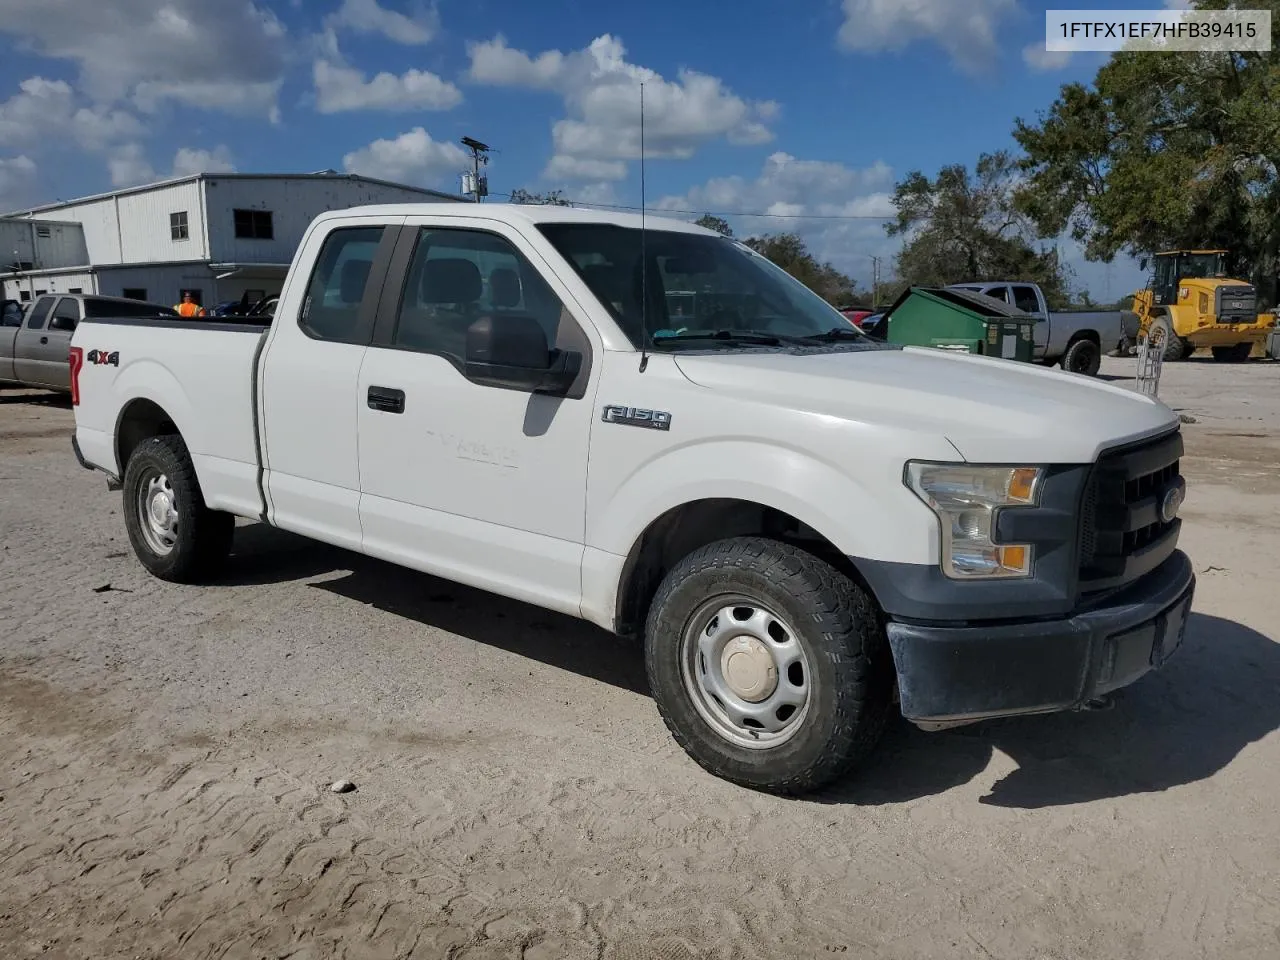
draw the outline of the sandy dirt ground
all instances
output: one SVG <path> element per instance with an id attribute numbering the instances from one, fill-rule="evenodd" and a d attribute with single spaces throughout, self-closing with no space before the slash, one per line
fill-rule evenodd
<path id="1" fill-rule="evenodd" d="M 1280 363 L 1166 365 L 1160 396 L 1188 416 L 1184 541 L 1201 579 L 1187 643 L 1166 669 L 1124 692 L 1109 711 L 992 723 L 929 735 L 899 722 L 872 764 L 818 799 L 791 802 L 743 791 L 703 774 L 671 743 L 646 692 L 639 649 L 551 614 L 254 526 L 241 528 L 228 574 L 215 586 L 178 588 L 147 577 L 128 551 L 118 503 L 99 476 L 79 469 L 68 448 L 73 416 L 64 401 L 33 393 L 0 393 L 0 957 L 80 958 L 696 958 L 884 957 L 889 958 L 1280 958 Z M 1123 380 L 1134 361 L 1107 360 L 1103 374 Z M 359 789 L 337 796 L 326 785 L 343 776 Z"/>

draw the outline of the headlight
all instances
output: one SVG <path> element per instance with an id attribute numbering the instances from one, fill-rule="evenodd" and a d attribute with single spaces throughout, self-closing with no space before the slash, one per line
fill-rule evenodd
<path id="1" fill-rule="evenodd" d="M 1028 577 L 1032 571 L 1033 547 L 1029 544 L 997 544 L 993 541 L 996 518 L 1001 508 L 1033 505 L 1038 502 L 1042 469 L 1032 467 L 994 467 L 908 462 L 906 474 L 907 485 L 938 515 L 942 536 L 942 571 L 949 577 L 956 579 L 995 579 Z"/>

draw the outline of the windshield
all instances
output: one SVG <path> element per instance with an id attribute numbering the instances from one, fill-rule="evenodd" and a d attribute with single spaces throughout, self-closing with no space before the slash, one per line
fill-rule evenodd
<path id="1" fill-rule="evenodd" d="M 785 341 L 826 335 L 834 330 L 870 342 L 836 309 L 770 261 L 729 238 L 660 230 L 645 231 L 643 248 L 646 252 L 647 270 L 641 268 L 641 232 L 637 229 L 605 224 L 545 223 L 538 228 L 582 277 L 637 349 L 704 349 L 709 342 L 698 337 L 716 335 L 716 342 L 723 347 L 762 346 L 765 338 L 775 337 Z M 640 293 L 647 282 L 647 324 Z"/>
<path id="2" fill-rule="evenodd" d="M 1225 276 L 1222 261 L 1222 255 L 1207 253 L 1205 254 L 1186 254 L 1182 255 L 1179 267 L 1180 277 L 1191 278 L 1211 278 Z"/>

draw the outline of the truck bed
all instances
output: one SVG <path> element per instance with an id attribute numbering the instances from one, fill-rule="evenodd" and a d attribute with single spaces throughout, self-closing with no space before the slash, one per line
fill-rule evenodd
<path id="1" fill-rule="evenodd" d="M 254 322 L 249 318 L 209 318 L 196 321 L 149 318 L 107 318 L 82 321 L 71 343 L 83 353 L 78 379 L 77 442 L 83 461 L 119 479 L 125 469 L 113 438 L 125 416 L 165 411 L 185 440 L 211 508 L 255 516 L 260 510 L 256 402 L 256 359 L 270 321 Z M 129 445 L 128 430 L 121 430 L 120 446 Z"/>

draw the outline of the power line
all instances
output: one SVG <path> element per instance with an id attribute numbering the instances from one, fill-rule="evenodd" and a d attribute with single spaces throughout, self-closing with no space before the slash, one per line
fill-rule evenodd
<path id="1" fill-rule="evenodd" d="M 896 220 L 897 216 L 854 215 L 789 214 L 695 209 L 682 209 L 662 208 L 654 211 L 659 214 L 694 215 L 708 215 L 726 217 L 736 217 L 782 219 L 853 221 L 889 221 Z M 568 199 L 569 204 L 624 211 L 640 211 L 648 208 L 626 205 Z M 501 194 L 509 198 L 511 194 Z"/>

